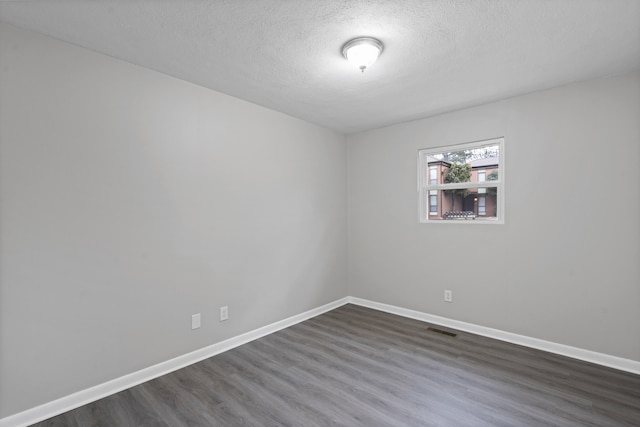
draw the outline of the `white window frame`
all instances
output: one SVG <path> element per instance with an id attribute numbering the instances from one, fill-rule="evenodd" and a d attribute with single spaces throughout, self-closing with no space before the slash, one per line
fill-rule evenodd
<path id="1" fill-rule="evenodd" d="M 505 224 L 505 167 L 506 161 L 504 137 L 490 139 L 461 144 L 442 146 L 418 150 L 418 175 L 417 179 L 418 201 L 418 217 L 420 223 L 439 224 Z M 429 174 L 428 157 L 447 152 L 452 152 L 485 147 L 499 145 L 499 152 L 498 179 L 493 181 L 456 183 L 429 184 Z M 466 220 L 462 221 L 454 220 L 431 219 L 429 213 L 429 191 L 436 190 L 470 189 L 474 188 L 484 189 L 496 186 L 496 220 Z"/>

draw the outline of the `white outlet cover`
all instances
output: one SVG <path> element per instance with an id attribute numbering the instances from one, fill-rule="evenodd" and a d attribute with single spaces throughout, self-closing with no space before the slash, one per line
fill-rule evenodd
<path id="1" fill-rule="evenodd" d="M 197 314 L 192 315 L 192 330 L 195 329 L 197 329 L 201 327 L 201 314 L 199 313 Z"/>
<path id="2" fill-rule="evenodd" d="M 452 302 L 452 291 L 450 290 L 445 290 L 444 293 L 444 298 L 445 302 Z"/>
<path id="3" fill-rule="evenodd" d="M 228 319 L 228 306 L 224 306 L 220 307 L 220 321 L 224 321 Z"/>

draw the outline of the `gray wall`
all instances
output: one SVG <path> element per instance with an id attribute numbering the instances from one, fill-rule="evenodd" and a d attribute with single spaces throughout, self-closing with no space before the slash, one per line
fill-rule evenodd
<path id="1" fill-rule="evenodd" d="M 640 73 L 636 73 L 567 86 L 430 118 L 354 135 L 349 141 L 349 291 L 350 295 L 550 341 L 640 361 L 640 119 Z M 505 136 L 506 166 L 506 225 L 418 224 L 416 162 L 418 149 L 498 137 Z M 443 302 L 443 289 L 453 289 L 454 303 Z"/>
<path id="2" fill-rule="evenodd" d="M 12 414 L 347 296 L 347 144 L 344 136 L 273 111 L 154 72 L 3 24 L 0 29 L 1 255 L 1 303 L 0 418 Z M 217 318 L 219 305 L 229 305 L 230 320 L 221 324 Z M 191 331 L 191 314 L 202 313 L 203 328 Z"/>

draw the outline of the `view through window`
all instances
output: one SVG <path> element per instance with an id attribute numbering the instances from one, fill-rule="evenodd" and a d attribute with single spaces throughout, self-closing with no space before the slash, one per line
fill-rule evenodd
<path id="1" fill-rule="evenodd" d="M 481 222 L 504 223 L 504 138 L 498 138 L 479 142 L 420 150 L 419 155 L 419 188 L 420 222 Z"/>

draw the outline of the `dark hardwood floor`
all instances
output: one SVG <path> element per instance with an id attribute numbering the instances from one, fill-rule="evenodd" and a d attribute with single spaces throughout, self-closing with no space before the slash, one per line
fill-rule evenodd
<path id="1" fill-rule="evenodd" d="M 40 423 L 35 426 L 328 426 L 628 426 L 640 426 L 640 376 L 548 353 L 448 329 L 353 305 L 346 305 L 327 313 L 214 357 Z M 455 337 L 429 330 L 429 326 L 457 333 Z"/>

